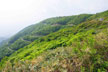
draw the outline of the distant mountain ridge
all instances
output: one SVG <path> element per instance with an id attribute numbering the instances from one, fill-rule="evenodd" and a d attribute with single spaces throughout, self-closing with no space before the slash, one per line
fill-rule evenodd
<path id="1" fill-rule="evenodd" d="M 6 39 L 2 37 L 0 37 L 0 42 L 1 42 Z"/>
<path id="2" fill-rule="evenodd" d="M 2 37 L 0 37 L 0 46 L 2 42 L 3 41 L 7 39 L 8 38 Z"/>

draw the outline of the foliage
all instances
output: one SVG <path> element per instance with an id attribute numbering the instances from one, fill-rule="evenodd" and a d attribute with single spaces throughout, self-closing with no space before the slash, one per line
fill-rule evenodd
<path id="1" fill-rule="evenodd" d="M 91 16 L 92 15 L 86 14 L 81 14 L 83 15 L 70 16 L 60 17 L 50 18 L 41 22 L 27 27 L 22 30 L 12 37 L 6 42 L 4 44 L 1 48 L 0 46 L 0 61 L 3 57 L 8 56 L 9 56 L 16 51 L 21 48 L 26 47 L 24 46 L 28 45 L 39 38 L 45 36 L 49 34 L 57 31 L 64 28 L 70 27 L 71 26 L 67 24 L 70 23 L 72 23 L 69 21 L 73 21 L 71 22 L 75 24 L 76 24 L 86 21 L 87 18 Z"/>
<path id="2" fill-rule="evenodd" d="M 63 21 L 65 21 L 64 17 L 63 19 L 62 17 L 58 17 L 57 20 L 60 18 L 60 22 L 56 20 L 56 18 L 53 18 L 46 20 L 42 22 L 40 22 L 40 24 L 42 27 L 42 29 L 38 27 L 38 31 L 34 31 L 29 34 L 31 35 L 24 35 L 24 37 L 21 37 L 9 46 L 12 50 L 12 52 L 12 53 L 8 55 L 1 60 L 0 65 L 0 70 L 4 72 L 107 72 L 108 70 L 108 27 L 108 23 L 105 19 L 105 21 L 91 20 L 87 20 L 87 22 L 84 18 L 88 19 L 88 15 L 87 17 L 82 15 L 79 15 L 79 17 L 74 17 L 73 16 L 73 20 L 77 21 L 77 18 L 79 19 L 80 24 L 72 26 L 72 27 L 68 25 L 70 23 L 75 21 L 69 21 L 67 18 L 66 21 L 67 22 L 63 24 L 62 20 Z M 9 48 L 7 48 L 3 51 L 6 51 L 6 53 L 11 52 L 11 50 L 6 50 Z M 53 25 L 53 24 L 57 23 L 56 24 L 59 22 L 61 24 L 57 25 Z M 54 22 L 53 19 L 56 21 Z M 31 39 L 34 38 L 34 40 Z M 48 25 L 45 24 L 47 24 L 48 22 Z M 40 36 L 42 37 L 37 37 Z M 13 51 L 14 50 L 15 48 L 15 51 Z M 5 53 L 4 54 L 5 57 Z"/>

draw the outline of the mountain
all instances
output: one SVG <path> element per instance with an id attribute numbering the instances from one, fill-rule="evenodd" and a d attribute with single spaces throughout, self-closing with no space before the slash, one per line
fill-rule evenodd
<path id="1" fill-rule="evenodd" d="M 0 42 L 2 42 L 2 41 L 7 39 L 8 38 L 0 37 Z"/>
<path id="2" fill-rule="evenodd" d="M 1 37 L 0 38 L 0 47 L 2 45 L 5 40 L 7 40 L 7 38 Z"/>
<path id="3" fill-rule="evenodd" d="M 4 39 L 5 38 L 0 37 L 0 44 Z"/>
<path id="4" fill-rule="evenodd" d="M 55 32 L 59 30 L 67 27 L 72 27 L 70 26 L 75 25 L 82 22 L 86 21 L 87 18 L 91 16 L 91 14 L 82 14 L 80 15 L 70 16 L 60 17 L 50 18 L 43 21 L 37 24 L 35 24 L 25 28 L 25 29 L 22 30 L 18 33 L 12 37 L 1 47 L 0 48 L 0 59 L 1 59 L 5 56 L 9 56 L 13 53 L 19 49 L 24 47 L 24 46 L 28 45 L 34 41 L 35 40 L 43 36 L 45 36 L 51 33 Z"/>
<path id="5" fill-rule="evenodd" d="M 108 15 L 107 17 L 108 13 L 108 10 L 100 13 L 97 13 L 89 18 L 89 20 L 102 18 L 105 20 L 103 21 L 108 21 Z"/>
<path id="6" fill-rule="evenodd" d="M 32 25 L 28 27 L 27 27 L 18 33 L 14 36 L 9 39 L 7 44 L 4 44 L 0 49 L 0 56 L 1 60 L 0 65 L 0 70 L 4 72 L 17 72 L 15 71 L 22 72 L 107 72 L 108 70 L 108 24 L 108 11 L 104 11 L 106 12 L 103 12 L 95 14 L 83 14 L 71 16 L 58 17 L 47 19 L 37 24 Z"/>

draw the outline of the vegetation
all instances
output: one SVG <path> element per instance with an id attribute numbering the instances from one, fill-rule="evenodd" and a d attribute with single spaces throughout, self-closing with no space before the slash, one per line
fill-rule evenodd
<path id="1" fill-rule="evenodd" d="M 41 27 L 36 27 L 38 31 L 35 30 L 35 25 L 32 27 L 34 27 L 33 32 L 31 29 L 31 32 L 20 37 L 16 40 L 10 45 L 10 49 L 8 50 L 5 49 L 6 53 L 8 52 L 12 52 L 8 55 L 3 55 L 6 56 L 2 58 L 0 64 L 0 70 L 3 72 L 107 72 L 108 70 L 108 28 L 108 24 L 106 16 L 107 13 L 108 15 L 108 11 L 105 11 L 105 12 L 97 14 L 98 16 L 95 18 L 94 19 L 95 15 L 88 15 L 84 14 L 80 15 L 65 17 L 60 17 L 48 19 L 44 21 L 40 22 L 41 23 L 36 25 Z M 105 19 L 102 21 L 96 20 L 102 17 L 103 18 Z M 25 33 L 27 29 L 24 29 L 21 33 L 20 31 L 19 34 L 24 32 L 23 31 L 25 30 L 24 34 Z M 75 24 L 72 26 L 68 25 L 70 24 Z M 15 38 L 17 36 L 16 34 Z M 22 40 L 22 44 L 21 42 Z"/>
<path id="2" fill-rule="evenodd" d="M 57 17 L 48 19 L 41 22 L 37 24 L 32 25 L 27 27 L 12 37 L 7 41 L 4 43 L 3 43 L 4 45 L 0 47 L 0 61 L 3 57 L 8 56 L 9 56 L 13 53 L 19 49 L 24 47 L 24 46 L 28 45 L 34 41 L 35 40 L 43 36 L 45 36 L 49 34 L 57 31 L 64 28 L 70 27 L 72 25 L 68 25 L 68 21 L 70 24 L 71 22 L 76 24 L 77 22 L 80 23 L 86 21 L 87 18 L 91 16 L 91 14 L 85 14 L 81 15 L 71 16 L 61 17 Z M 79 18 L 79 22 L 78 20 Z"/>

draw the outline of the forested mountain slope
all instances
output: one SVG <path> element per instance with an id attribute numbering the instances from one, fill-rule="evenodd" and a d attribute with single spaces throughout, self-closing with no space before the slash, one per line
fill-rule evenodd
<path id="1" fill-rule="evenodd" d="M 0 65 L 0 70 L 6 72 L 51 72 L 107 72 L 108 70 L 108 25 L 108 20 L 107 22 L 108 16 L 108 11 L 106 11 L 101 13 L 92 15 L 87 14 L 83 14 L 74 16 L 63 17 L 51 18 L 41 22 L 35 27 L 35 25 L 33 25 L 34 28 L 31 28 L 32 26 L 29 27 L 18 33 L 15 37 L 19 34 L 20 35 L 19 38 L 16 38 L 15 43 L 13 38 L 12 45 L 10 42 L 10 47 L 12 47 L 11 49 L 15 51 L 11 51 L 13 52 L 7 50 L 7 52 L 11 52 L 10 55 L 8 55 L 4 54 L 5 57 L 1 60 Z M 21 47 L 18 46 L 24 43 L 27 42 L 29 43 Z M 32 40 L 31 41 L 32 37 L 29 41 L 30 36 L 33 37 L 31 36 L 36 37 Z M 13 48 L 15 48 L 14 45 L 20 47 L 14 50 Z M 27 30 L 27 29 L 31 32 L 27 32 L 29 33 L 24 34 Z M 21 40 L 26 42 L 24 42 L 20 43 Z M 29 30 L 29 28 L 30 28 L 32 30 Z M 17 43 L 19 40 L 19 44 Z M 97 16 L 97 17 L 94 16 L 98 15 Z M 99 19 L 101 18 L 102 20 Z M 5 50 L 7 49 L 6 47 Z M 54 30 L 53 28 L 54 26 Z"/>
<path id="2" fill-rule="evenodd" d="M 97 13 L 94 15 L 90 17 L 89 16 L 89 20 L 94 20 L 92 19 L 99 20 L 101 18 L 103 18 L 104 21 L 108 21 L 108 10 L 100 13 Z"/>
<path id="3" fill-rule="evenodd" d="M 50 33 L 58 31 L 60 29 L 72 26 L 79 23 L 86 21 L 87 19 L 88 18 L 92 15 L 90 14 L 82 14 L 80 15 L 70 16 L 60 17 L 50 18 L 43 21 L 37 24 L 32 25 L 28 27 L 27 27 L 12 37 L 6 42 L 4 44 L 1 48 L 0 46 L 0 59 L 1 59 L 5 56 L 9 56 L 14 52 L 21 48 L 22 48 L 27 45 L 28 45 L 34 41 L 35 40 L 43 36 L 50 34 Z"/>

